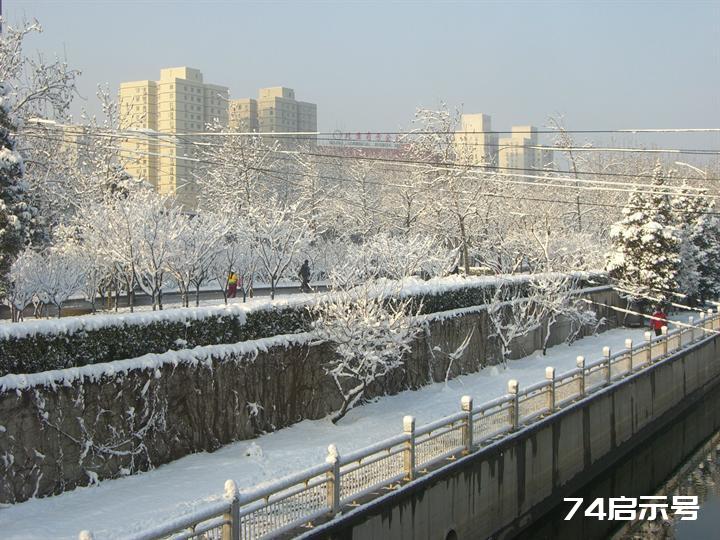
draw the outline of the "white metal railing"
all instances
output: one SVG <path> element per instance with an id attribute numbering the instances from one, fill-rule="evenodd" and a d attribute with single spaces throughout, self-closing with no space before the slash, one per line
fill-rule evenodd
<path id="1" fill-rule="evenodd" d="M 670 332 L 665 328 L 659 337 L 645 331 L 644 342 L 636 345 L 629 338 L 625 343 L 625 349 L 615 354 L 606 346 L 599 361 L 587 364 L 583 356 L 577 356 L 576 368 L 557 376 L 553 367 L 547 367 L 545 380 L 521 390 L 516 380 L 508 381 L 508 394 L 476 407 L 469 395 L 462 398 L 460 412 L 416 429 L 413 416 L 404 417 L 402 434 L 343 456 L 331 444 L 325 463 L 289 476 L 260 489 L 240 495 L 233 480 L 227 480 L 223 500 L 181 519 L 131 537 L 127 540 L 191 539 L 204 540 L 243 540 L 274 537 L 317 520 L 338 514 L 345 505 L 363 503 L 367 498 L 397 487 L 426 473 L 429 469 L 441 467 L 460 456 L 468 454 L 579 399 L 598 391 L 614 381 L 646 368 L 680 348 L 686 347 L 720 330 L 720 314 L 709 311 L 695 320 L 691 316 L 687 324 L 677 323 L 678 328 Z M 81 540 L 92 540 L 92 535 L 85 531 L 80 535 Z"/>

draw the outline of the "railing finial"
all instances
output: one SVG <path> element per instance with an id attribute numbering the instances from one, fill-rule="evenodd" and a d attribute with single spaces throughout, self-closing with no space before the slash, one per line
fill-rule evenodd
<path id="1" fill-rule="evenodd" d="M 326 460 L 326 462 L 330 463 L 334 463 L 339 457 L 339 453 L 335 444 L 330 444 L 328 447 L 328 454 Z"/>
<path id="2" fill-rule="evenodd" d="M 224 488 L 224 497 L 229 500 L 233 500 L 237 498 L 239 494 L 239 491 L 236 483 L 233 479 L 229 479 L 225 481 Z"/>

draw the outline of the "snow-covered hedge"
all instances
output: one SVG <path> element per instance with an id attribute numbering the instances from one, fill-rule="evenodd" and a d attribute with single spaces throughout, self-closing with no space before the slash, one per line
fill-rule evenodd
<path id="1" fill-rule="evenodd" d="M 314 301 L 314 296 L 299 295 L 288 300 L 263 301 L 215 307 L 174 309 L 165 311 L 119 315 L 94 315 L 0 325 L 0 376 L 12 373 L 32 373 L 137 357 L 147 354 L 218 344 L 225 344 L 308 331 L 311 323 L 308 303 Z M 497 278 L 491 277 L 464 278 L 454 276 L 426 281 L 410 279 L 405 282 L 399 294 L 403 297 L 412 296 L 422 303 L 422 313 L 435 313 L 483 304 L 494 289 Z M 580 286 L 592 286 L 607 283 L 604 274 L 579 274 Z M 520 286 L 528 280 L 528 276 L 511 276 Z"/>
<path id="2" fill-rule="evenodd" d="M 0 327 L 0 376 L 10 373 L 32 373 L 137 357 L 142 355 L 209 345 L 234 343 L 282 334 L 302 332 L 309 327 L 309 314 L 304 308 L 281 303 L 273 305 L 267 302 L 252 307 L 232 306 L 217 308 L 188 308 L 149 313 L 71 317 L 64 319 L 13 324 Z"/>

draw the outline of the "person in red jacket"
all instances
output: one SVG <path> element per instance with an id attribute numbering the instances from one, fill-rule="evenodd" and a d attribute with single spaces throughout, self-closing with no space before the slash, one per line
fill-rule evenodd
<path id="1" fill-rule="evenodd" d="M 651 328 L 655 331 L 655 336 L 660 336 L 662 333 L 662 328 L 667 326 L 667 322 L 668 318 L 666 313 L 665 313 L 662 305 L 658 305 L 655 311 L 652 316 L 653 317 L 650 324 Z"/>

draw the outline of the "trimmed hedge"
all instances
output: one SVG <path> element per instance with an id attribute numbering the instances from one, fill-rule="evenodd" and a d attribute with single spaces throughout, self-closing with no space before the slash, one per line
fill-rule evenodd
<path id="1" fill-rule="evenodd" d="M 138 357 L 142 355 L 209 345 L 230 343 L 308 331 L 312 322 L 310 312 L 305 305 L 300 304 L 293 306 L 265 308 L 236 314 L 210 314 L 198 319 L 152 320 L 144 324 L 130 324 L 123 322 L 90 329 L 84 328 L 74 331 L 60 331 L 56 333 L 39 332 L 21 337 L 9 335 L 0 339 L 0 375 L 39 372 Z M 481 305 L 493 294 L 494 284 L 488 283 L 447 290 L 434 294 L 414 295 L 418 303 L 422 302 L 421 313 L 428 314 Z M 607 284 L 605 275 L 592 275 L 580 281 L 580 287 Z"/>

